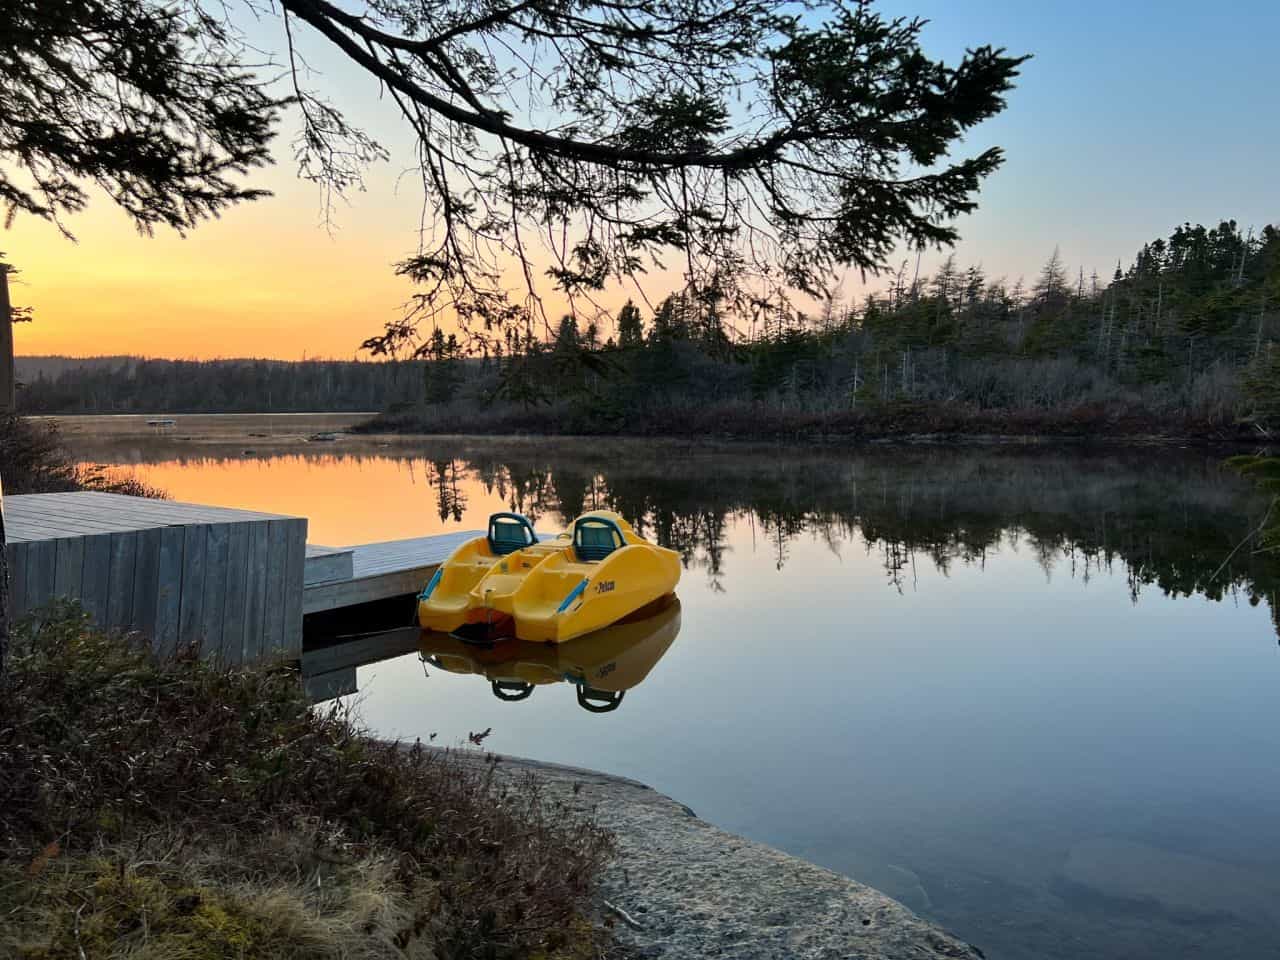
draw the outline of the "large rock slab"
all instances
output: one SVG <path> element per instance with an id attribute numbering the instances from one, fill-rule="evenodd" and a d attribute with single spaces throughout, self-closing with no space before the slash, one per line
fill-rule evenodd
<path id="1" fill-rule="evenodd" d="M 642 956 L 678 960 L 721 956 L 738 960 L 924 960 L 983 957 L 981 952 L 922 919 L 881 892 L 773 848 L 723 831 L 695 816 L 687 807 L 641 783 L 589 770 L 501 756 L 498 769 L 511 774 L 531 772 L 544 784 L 548 797 L 579 813 L 588 813 L 617 836 L 619 855 L 602 876 L 600 894 L 602 915 L 613 918 L 617 938 Z"/>

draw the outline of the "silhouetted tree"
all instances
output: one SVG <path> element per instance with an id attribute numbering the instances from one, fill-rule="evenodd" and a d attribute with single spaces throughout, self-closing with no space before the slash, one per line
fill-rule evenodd
<path id="1" fill-rule="evenodd" d="M 340 7 L 325 0 L 279 0 L 285 24 L 302 21 L 388 91 L 417 138 L 428 211 L 435 216 L 430 245 L 399 268 L 424 287 L 413 313 L 366 343 L 371 350 L 388 351 L 416 336 L 417 321 L 456 316 L 475 332 L 525 322 L 541 302 L 534 271 L 523 272 L 527 289 L 518 303 L 507 298 L 500 259 L 538 236 L 555 236 L 548 275 L 565 294 L 591 294 L 615 277 L 642 278 L 652 260 L 675 254 L 693 287 L 720 283 L 733 306 L 755 301 L 789 312 L 788 291 L 820 292 L 844 265 L 877 272 L 894 247 L 947 245 L 957 237 L 951 218 L 974 207 L 977 188 L 1002 160 L 998 148 L 955 162 L 948 158 L 967 129 L 998 112 L 1023 60 L 991 47 L 975 47 L 953 67 L 929 59 L 920 47 L 922 20 L 881 18 L 865 1 L 816 0 L 798 17 L 777 0 L 716 0 L 693 6 L 668 0 L 637 0 L 623 8 L 611 2 L 386 0 Z M 341 135 L 309 123 L 306 142 L 322 176 L 327 152 L 344 157 Z M 313 95 L 298 87 L 304 107 Z"/>
<path id="2" fill-rule="evenodd" d="M 789 311 L 788 292 L 820 293 L 842 265 L 877 272 L 895 245 L 940 246 L 955 241 L 954 217 L 974 209 L 979 185 L 1003 160 L 998 147 L 955 161 L 951 155 L 967 130 L 1002 110 L 1023 58 L 986 45 L 974 47 L 953 67 L 927 57 L 920 45 L 923 20 L 882 18 L 865 1 L 815 0 L 800 18 L 778 0 L 714 0 L 694 7 L 669 0 L 564 5 L 557 0 L 384 0 L 341 6 L 322 0 L 246 1 L 241 8 L 203 0 L 16 0 L 1 7 L 0 155 L 31 182 L 0 175 L 0 197 L 10 209 L 57 220 L 87 203 L 86 183 L 97 183 L 146 230 L 160 223 L 184 230 L 231 203 L 263 195 L 237 179 L 268 159 L 267 143 L 283 103 L 249 67 L 259 57 L 236 22 L 278 17 L 303 130 L 294 150 L 301 174 L 338 193 L 360 183 L 365 167 L 387 152 L 304 84 L 299 45 L 318 44 L 347 58 L 390 96 L 416 139 L 432 242 L 398 269 L 423 286 L 414 310 L 364 346 L 400 356 L 407 341 L 422 355 L 431 348 L 416 338 L 419 320 L 444 316 L 476 332 L 526 328 L 541 300 L 527 268 L 528 298 L 508 301 L 499 260 L 513 253 L 527 263 L 525 239 L 553 234 L 551 279 L 565 293 L 592 292 L 614 277 L 641 278 L 651 260 L 673 252 L 684 260 L 687 285 L 717 285 L 727 302 Z"/>
<path id="3" fill-rule="evenodd" d="M 1059 303 L 1065 296 L 1067 287 L 1066 270 L 1063 264 L 1059 248 L 1056 247 L 1042 269 L 1034 289 L 1035 296 L 1046 305 Z"/>
<path id="4" fill-rule="evenodd" d="M 426 357 L 428 361 L 424 367 L 425 398 L 428 403 L 445 403 L 451 399 L 460 378 L 459 367 L 462 357 L 462 350 L 455 333 L 451 333 L 446 337 L 441 328 L 436 327 L 428 341 L 429 349 Z"/>
<path id="5" fill-rule="evenodd" d="M 87 206 L 89 182 L 103 191 L 148 232 L 157 224 L 185 230 L 237 202 L 263 196 L 267 192 L 240 184 L 243 174 L 269 161 L 268 144 L 283 101 L 269 92 L 266 81 L 247 67 L 253 56 L 221 11 L 194 3 L 164 3 L 147 0 L 9 0 L 0 7 L 0 154 L 0 198 L 10 219 L 21 212 L 52 220 L 69 233 L 63 217 Z"/>
<path id="6" fill-rule="evenodd" d="M 573 315 L 567 314 L 561 318 L 555 335 L 554 350 L 556 354 L 566 357 L 573 357 L 581 348 L 577 320 Z"/>
<path id="7" fill-rule="evenodd" d="M 617 314 L 618 336 L 618 346 L 625 350 L 639 348 L 644 343 L 644 333 L 642 315 L 638 307 L 631 300 L 627 300 Z"/>

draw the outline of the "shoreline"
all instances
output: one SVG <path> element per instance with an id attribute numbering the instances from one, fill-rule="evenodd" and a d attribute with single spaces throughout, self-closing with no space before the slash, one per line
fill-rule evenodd
<path id="1" fill-rule="evenodd" d="M 58 422 L 64 440 L 77 444 L 75 453 L 98 442 L 143 441 L 198 447 L 247 447 L 244 453 L 262 453 L 273 449 L 308 447 L 335 453 L 351 443 L 387 448 L 427 442 L 510 443 L 601 443 L 614 445 L 698 447 L 710 451 L 747 450 L 751 448 L 806 447 L 820 452 L 892 447 L 923 448 L 951 448 L 1115 450 L 1125 448 L 1177 448 L 1238 451 L 1267 449 L 1280 442 L 1277 438 L 1237 436 L 1212 437 L 1192 434 L 1099 434 L 1087 436 L 1054 434 L 925 433 L 919 432 L 874 435 L 805 434 L 799 435 L 695 434 L 639 435 L 620 433 L 552 433 L 525 431 L 491 432 L 362 430 L 359 425 L 333 427 L 327 443 L 320 445 L 305 433 L 284 432 L 266 436 L 241 433 L 186 435 L 181 433 L 121 432 L 102 437 L 84 434 L 75 423 L 68 431 L 66 422 L 82 415 L 61 415 L 39 418 Z M 199 414 L 190 416 L 274 417 L 270 414 Z"/>
<path id="2" fill-rule="evenodd" d="M 1252 419 L 1165 414 L 1139 407 L 1087 405 L 1049 409 L 983 409 L 954 405 L 906 401 L 858 409 L 804 409 L 755 404 L 731 404 L 665 408 L 638 413 L 629 419 L 604 412 L 596 419 L 571 406 L 509 409 L 443 407 L 387 411 L 350 428 L 354 435 L 589 437 L 680 440 L 690 442 L 801 442 L 819 445 L 853 445 L 871 443 L 950 444 L 1168 444 L 1187 443 L 1242 446 L 1265 445 L 1274 441 L 1274 433 Z"/>
<path id="3" fill-rule="evenodd" d="M 471 762 L 495 761 L 498 774 L 511 778 L 534 776 L 550 799 L 572 813 L 591 816 L 617 838 L 617 855 L 601 876 L 596 898 L 601 922 L 611 923 L 616 939 L 636 957 L 694 960 L 722 954 L 740 960 L 822 960 L 853 955 L 871 960 L 981 960 L 983 953 L 872 887 L 761 843 L 729 833 L 698 817 L 690 808 L 638 781 L 593 770 L 497 754 L 453 754 Z"/>
<path id="4" fill-rule="evenodd" d="M 564 441 L 568 442 L 605 441 L 640 445 L 669 443 L 683 445 L 698 444 L 731 448 L 804 445 L 822 449 L 850 449 L 873 446 L 1036 447 L 1108 448 L 1127 445 L 1140 446 L 1252 449 L 1273 444 L 1272 438 L 1221 437 L 1175 434 L 1107 434 L 1091 436 L 1044 434 L 908 433 L 869 436 L 828 434 L 809 434 L 793 436 L 710 434 L 633 435 L 622 433 L 552 433 L 522 432 L 468 433 L 458 432 L 388 431 L 380 429 L 376 431 L 348 433 L 351 438 L 363 440 L 464 439 L 470 441 Z"/>
<path id="5" fill-rule="evenodd" d="M 206 422 L 206 430 L 190 434 L 180 419 L 177 428 L 163 433 L 145 425 L 146 416 L 131 414 L 74 414 L 26 415 L 25 420 L 55 422 L 67 441 L 147 440 L 208 446 L 247 444 L 257 447 L 304 445 L 319 439 L 393 445 L 418 441 L 606 442 L 643 445 L 664 443 L 729 448 L 757 446 L 802 445 L 822 450 L 890 446 L 1066 448 L 1169 447 L 1219 448 L 1236 450 L 1266 448 L 1280 440 L 1248 423 L 1225 425 L 1189 424 L 1183 429 L 1156 429 L 1148 422 L 1133 421 L 1063 422 L 938 422 L 925 416 L 913 424 L 840 424 L 828 429 L 813 424 L 795 429 L 701 430 L 697 422 L 683 422 L 666 431 L 605 429 L 585 431 L 545 429 L 543 424 L 478 422 L 464 425 L 450 418 L 436 426 L 417 421 L 399 421 L 385 414 L 308 412 L 303 413 L 168 414 L 176 418 Z M 250 425 L 279 419 L 286 428 L 265 434 L 234 429 L 231 420 Z M 109 424 L 114 428 L 102 435 L 93 428 Z"/>

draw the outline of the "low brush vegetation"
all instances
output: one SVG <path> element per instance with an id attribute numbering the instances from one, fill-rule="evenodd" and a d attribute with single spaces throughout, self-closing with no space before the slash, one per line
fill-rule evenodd
<path id="1" fill-rule="evenodd" d="M 81 465 L 74 462 L 63 448 L 61 436 L 55 423 L 0 414 L 0 479 L 7 494 L 43 493 L 88 490 L 164 499 L 164 493 L 130 475 L 95 465 Z"/>
<path id="2" fill-rule="evenodd" d="M 18 627 L 0 705 L 0 956 L 17 960 L 316 958 L 587 958 L 602 955 L 604 935 L 587 918 L 591 881 L 611 850 L 609 837 L 591 824 L 568 818 L 540 796 L 536 782 L 499 777 L 494 761 L 416 746 L 410 749 L 371 740 L 342 711 L 311 708 L 293 671 L 283 666 L 223 673 L 190 656 L 159 664 L 118 637 L 94 631 L 78 608 L 64 606 Z"/>

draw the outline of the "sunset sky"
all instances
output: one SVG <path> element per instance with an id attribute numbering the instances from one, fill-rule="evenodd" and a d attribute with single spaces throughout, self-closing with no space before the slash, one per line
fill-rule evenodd
<path id="1" fill-rule="evenodd" d="M 1229 216 L 1254 227 L 1280 219 L 1280 110 L 1274 76 L 1280 5 L 1270 0 L 1245 0 L 1219 5 L 1187 2 L 1038 4 L 993 0 L 964 3 L 904 0 L 880 5 L 884 13 L 921 15 L 932 21 L 923 35 L 927 52 L 955 61 L 966 46 L 990 43 L 1034 54 L 1005 113 L 978 130 L 965 147 L 972 154 L 994 143 L 1007 148 L 1007 164 L 986 183 L 979 211 L 961 222 L 960 262 L 981 262 L 990 276 L 1032 277 L 1057 245 L 1066 263 L 1109 276 L 1118 258 L 1127 262 L 1137 246 L 1186 220 L 1210 223 Z M 67 224 L 79 238 L 74 244 L 43 221 L 21 218 L 0 236 L 0 250 L 22 272 L 12 293 L 16 303 L 35 307 L 36 321 L 15 330 L 19 354 L 138 354 L 161 357 L 352 357 L 361 341 L 398 315 L 412 288 L 392 273 L 392 263 L 415 249 L 420 200 L 409 177 L 397 189 L 397 177 L 411 162 L 410 144 L 372 81 L 328 55 L 318 37 L 303 39 L 311 64 L 327 75 L 321 87 L 392 150 L 393 160 L 369 171 L 367 192 L 352 195 L 332 234 L 322 227 L 317 189 L 294 178 L 289 154 L 294 118 L 276 143 L 280 164 L 256 177 L 275 196 L 234 210 L 183 239 L 169 232 L 141 238 L 128 219 L 102 198 Z M 278 24 L 257 25 L 254 39 L 279 47 Z M 858 295 L 862 285 L 848 280 L 843 292 Z"/>

